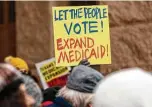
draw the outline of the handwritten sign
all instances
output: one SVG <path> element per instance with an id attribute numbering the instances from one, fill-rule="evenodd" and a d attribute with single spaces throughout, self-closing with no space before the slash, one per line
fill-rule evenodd
<path id="1" fill-rule="evenodd" d="M 51 58 L 51 59 L 46 60 L 42 62 L 36 64 L 36 67 L 41 80 L 41 82 L 43 86 L 44 90 L 45 89 L 49 87 L 57 85 L 58 86 L 62 86 L 66 84 L 67 74 L 68 76 L 70 68 L 68 67 L 56 67 L 56 65 L 55 58 Z"/>
<path id="2" fill-rule="evenodd" d="M 84 6 L 64 7 L 53 7 L 52 12 L 53 10 L 53 19 L 54 33 L 55 53 L 56 62 L 57 66 L 71 66 L 76 65 L 83 59 L 89 59 L 89 60 L 92 65 L 99 64 L 110 64 L 111 62 L 111 53 L 109 27 L 108 8 L 107 4 L 102 6 Z"/>

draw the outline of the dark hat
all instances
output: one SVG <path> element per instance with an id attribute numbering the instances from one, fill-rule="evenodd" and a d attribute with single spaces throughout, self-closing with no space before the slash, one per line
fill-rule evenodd
<path id="1" fill-rule="evenodd" d="M 72 104 L 68 102 L 68 101 L 61 97 L 57 97 L 54 102 L 55 103 L 51 104 L 48 106 L 46 107 L 72 107 Z"/>
<path id="2" fill-rule="evenodd" d="M 83 66 L 85 65 L 80 65 L 78 66 L 73 69 L 71 74 L 69 75 L 66 86 L 70 89 L 71 89 L 82 92 L 89 93 L 93 93 L 94 88 L 95 88 L 99 81 L 103 79 L 103 75 L 98 71 L 95 71 L 97 70 L 90 68 L 92 67 Z"/>

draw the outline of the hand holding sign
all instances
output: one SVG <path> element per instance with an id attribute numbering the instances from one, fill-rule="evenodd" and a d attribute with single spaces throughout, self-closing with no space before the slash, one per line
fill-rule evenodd
<path id="1" fill-rule="evenodd" d="M 79 63 L 79 65 L 90 66 L 90 61 L 89 63 L 88 59 L 82 59 Z M 75 66 L 71 66 L 71 68 L 70 72 L 72 72 L 72 71 Z"/>
<path id="2" fill-rule="evenodd" d="M 91 66 L 90 65 L 90 61 L 89 63 L 88 59 L 84 59 L 80 61 L 79 65 Z"/>

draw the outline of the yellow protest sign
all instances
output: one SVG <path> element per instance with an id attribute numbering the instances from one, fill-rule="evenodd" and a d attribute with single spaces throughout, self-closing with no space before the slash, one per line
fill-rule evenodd
<path id="1" fill-rule="evenodd" d="M 110 40 L 109 27 L 108 6 L 106 5 L 99 6 L 95 5 L 97 6 L 82 6 L 62 7 L 53 7 L 52 12 L 53 10 L 53 20 L 54 34 L 55 54 L 56 62 L 57 66 L 71 66 L 76 65 L 83 59 L 89 59 L 89 60 L 92 65 L 99 64 L 110 64 L 111 62 L 111 53 Z"/>
<path id="2" fill-rule="evenodd" d="M 46 60 L 36 64 L 36 67 L 41 80 L 42 86 L 43 84 L 44 89 L 48 87 L 49 84 L 49 86 L 56 85 L 65 85 L 67 76 L 69 73 L 70 68 L 68 67 L 62 67 L 64 66 L 58 67 L 56 65 L 55 58 L 51 58 L 51 59 Z"/>
<path id="3" fill-rule="evenodd" d="M 56 66 L 55 62 L 50 62 L 46 64 L 45 64 L 41 67 L 40 68 L 41 72 L 43 76 L 44 79 L 45 77 L 45 81 L 48 82 L 63 75 L 67 74 L 69 71 L 67 67 L 56 67 Z"/>

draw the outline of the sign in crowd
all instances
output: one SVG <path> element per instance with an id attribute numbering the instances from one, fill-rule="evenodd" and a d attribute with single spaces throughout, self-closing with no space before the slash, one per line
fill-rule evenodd
<path id="1" fill-rule="evenodd" d="M 53 7 L 52 11 L 53 15 L 52 21 L 53 20 L 54 35 L 55 57 L 36 64 L 37 69 L 44 89 L 45 89 L 52 86 L 58 85 L 62 86 L 66 84 L 67 77 L 69 73 L 69 67 L 66 66 L 76 66 L 83 59 L 88 59 L 91 65 L 100 64 L 111 64 L 111 52 L 110 41 L 109 26 L 108 7 L 109 6 L 105 5 L 100 6 L 96 5 L 97 6 L 85 6 Z"/>
<path id="2" fill-rule="evenodd" d="M 56 67 L 56 65 L 55 58 L 51 58 L 51 59 L 46 60 L 36 64 L 36 67 L 41 80 L 42 85 L 45 90 L 46 88 L 51 87 L 56 85 L 60 86 L 64 86 L 66 83 L 67 77 L 69 73 L 70 67 L 62 67 L 64 66 L 60 67 Z"/>
<path id="3" fill-rule="evenodd" d="M 52 9 L 53 13 L 53 19 L 54 33 L 55 53 L 56 62 L 57 66 L 72 66 L 76 65 L 83 59 L 89 59 L 89 60 L 92 65 L 99 64 L 110 64 L 111 62 L 110 40 L 109 29 L 108 6 L 75 6 L 73 7 L 55 7 Z"/>

